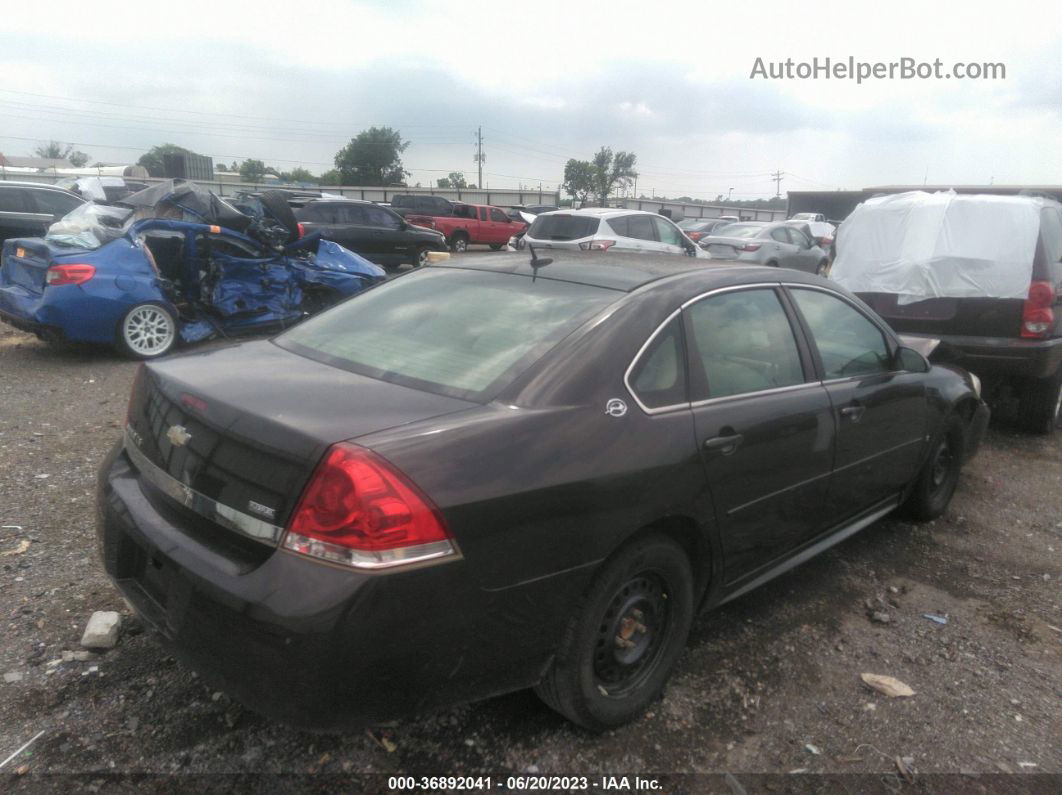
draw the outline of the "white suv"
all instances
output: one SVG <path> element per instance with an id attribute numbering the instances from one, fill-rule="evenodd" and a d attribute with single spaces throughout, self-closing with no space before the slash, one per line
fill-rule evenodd
<path id="1" fill-rule="evenodd" d="M 705 258 L 711 257 L 692 241 L 668 218 L 650 212 L 624 209 L 602 208 L 586 208 L 577 210 L 560 210 L 538 215 L 518 244 L 519 249 L 525 247 L 590 250 L 663 253 Z"/>

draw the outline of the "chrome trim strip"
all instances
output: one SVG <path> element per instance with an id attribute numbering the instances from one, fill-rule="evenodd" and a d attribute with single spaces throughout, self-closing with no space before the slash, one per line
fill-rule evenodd
<path id="1" fill-rule="evenodd" d="M 834 469 L 835 474 L 859 465 L 864 464 L 875 459 L 914 444 L 924 444 L 925 438 L 920 436 L 918 438 L 906 441 L 884 450 Z"/>
<path id="2" fill-rule="evenodd" d="M 726 512 L 727 516 L 731 516 L 745 509 L 757 504 L 824 478 L 830 478 L 833 474 L 833 469 L 797 483 L 785 487 L 769 494 L 754 499 L 748 502 L 730 509 Z"/>
<path id="3" fill-rule="evenodd" d="M 718 403 L 773 394 L 800 390 L 813 387 L 821 387 L 823 382 L 815 381 L 811 381 L 797 384 L 773 388 L 751 392 L 745 392 L 732 395 L 728 395 L 696 401 L 690 404 L 693 408 L 697 408 Z"/>
<path id="4" fill-rule="evenodd" d="M 631 397 L 646 414 L 652 415 L 689 407 L 689 402 L 654 408 L 649 408 L 641 401 L 630 383 L 630 376 L 643 354 L 661 332 L 681 311 L 681 307 L 672 312 L 664 321 L 660 323 L 634 356 L 624 374 L 623 382 Z"/>
<path id="5" fill-rule="evenodd" d="M 253 540 L 275 546 L 279 543 L 284 533 L 284 528 L 269 523 L 220 503 L 194 490 L 159 467 L 137 448 L 127 428 L 125 435 L 124 448 L 133 464 L 139 471 L 142 477 L 176 502 L 209 520 Z"/>

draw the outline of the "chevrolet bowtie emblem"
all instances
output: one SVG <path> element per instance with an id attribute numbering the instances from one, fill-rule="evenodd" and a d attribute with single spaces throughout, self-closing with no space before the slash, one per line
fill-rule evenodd
<path id="1" fill-rule="evenodd" d="M 182 425 L 174 425 L 169 428 L 166 435 L 171 444 L 175 446 L 184 446 L 193 437 Z"/>

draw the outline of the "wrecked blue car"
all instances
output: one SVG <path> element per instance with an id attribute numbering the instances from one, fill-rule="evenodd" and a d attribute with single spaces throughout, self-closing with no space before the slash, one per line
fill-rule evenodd
<path id="1" fill-rule="evenodd" d="M 282 329 L 384 279 L 384 270 L 336 244 L 316 237 L 304 238 L 284 199 L 263 194 L 256 204 L 238 209 L 190 182 L 168 181 L 129 196 L 118 206 L 85 204 L 51 227 L 46 237 L 7 240 L 0 257 L 0 320 L 46 339 L 110 344 L 133 358 L 147 359 L 165 355 L 179 342 L 192 343 L 213 337 Z"/>

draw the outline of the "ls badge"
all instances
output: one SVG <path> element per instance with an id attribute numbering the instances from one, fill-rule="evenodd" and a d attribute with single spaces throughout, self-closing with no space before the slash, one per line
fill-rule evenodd
<path id="1" fill-rule="evenodd" d="M 622 400 L 614 397 L 607 402 L 605 412 L 608 416 L 620 418 L 624 416 L 627 412 L 628 408 L 626 403 Z"/>

